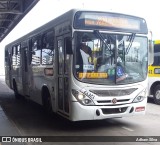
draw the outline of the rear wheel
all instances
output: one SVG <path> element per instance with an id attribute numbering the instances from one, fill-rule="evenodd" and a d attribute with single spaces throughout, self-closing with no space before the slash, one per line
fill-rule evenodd
<path id="1" fill-rule="evenodd" d="M 44 107 L 47 112 L 47 113 L 51 114 L 52 112 L 52 108 L 51 97 L 49 91 L 46 89 L 45 89 L 42 94 L 43 104 Z"/>
<path id="2" fill-rule="evenodd" d="M 160 105 L 160 85 L 157 85 L 154 90 L 154 102 L 159 105 Z"/>
<path id="3" fill-rule="evenodd" d="M 16 99 L 20 99 L 20 94 L 18 92 L 17 85 L 15 81 L 13 81 L 13 88 L 14 94 Z"/>

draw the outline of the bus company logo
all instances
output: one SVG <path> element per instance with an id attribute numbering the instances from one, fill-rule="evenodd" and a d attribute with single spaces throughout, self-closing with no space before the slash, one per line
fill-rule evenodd
<path id="1" fill-rule="evenodd" d="M 117 99 L 115 98 L 113 98 L 112 101 L 113 104 L 116 104 L 117 103 Z"/>

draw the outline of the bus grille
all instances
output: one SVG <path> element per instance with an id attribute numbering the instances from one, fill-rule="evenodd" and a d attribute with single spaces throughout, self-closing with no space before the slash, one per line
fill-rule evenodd
<path id="1" fill-rule="evenodd" d="M 105 97 L 110 96 L 115 96 L 113 97 L 118 96 L 116 97 L 121 96 L 123 96 L 132 94 L 136 89 L 137 91 L 137 88 L 129 88 L 131 89 L 119 90 L 91 90 L 89 91 L 95 94 L 100 97 L 102 97 L 107 96 Z"/>
<path id="2" fill-rule="evenodd" d="M 113 114 L 124 113 L 127 109 L 129 107 L 123 107 L 121 108 L 109 108 L 105 109 L 107 108 L 103 109 L 102 110 L 103 114 Z"/>
<path id="3" fill-rule="evenodd" d="M 112 100 L 100 100 L 98 101 L 96 102 L 98 103 L 112 103 Z M 125 103 L 131 99 L 123 99 L 121 100 L 117 100 L 117 104 L 118 102 L 124 103 L 125 101 Z M 118 104 L 118 105 L 119 105 L 120 104 Z"/>

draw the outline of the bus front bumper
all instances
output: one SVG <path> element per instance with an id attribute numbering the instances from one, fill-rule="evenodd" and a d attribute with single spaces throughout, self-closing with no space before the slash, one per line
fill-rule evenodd
<path id="1" fill-rule="evenodd" d="M 118 118 L 130 116 L 137 115 L 144 115 L 146 110 L 147 98 L 142 101 L 143 102 L 127 104 L 123 105 L 109 106 L 86 106 L 82 105 L 78 102 L 72 102 L 71 109 L 73 111 L 69 112 L 71 113 L 70 120 L 74 121 L 87 120 L 100 120 L 110 118 Z"/>

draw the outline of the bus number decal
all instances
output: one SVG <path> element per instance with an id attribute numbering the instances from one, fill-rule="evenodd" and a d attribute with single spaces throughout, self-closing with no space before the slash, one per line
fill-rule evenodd
<path id="1" fill-rule="evenodd" d="M 149 70 L 149 74 L 152 74 L 152 70 Z"/>

